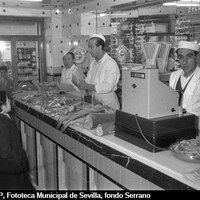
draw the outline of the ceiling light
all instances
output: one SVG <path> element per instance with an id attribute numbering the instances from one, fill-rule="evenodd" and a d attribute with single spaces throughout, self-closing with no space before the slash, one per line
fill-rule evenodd
<path id="1" fill-rule="evenodd" d="M 187 3 L 194 2 L 200 2 L 200 0 L 180 0 L 183 2 L 189 2 Z"/>
<path id="2" fill-rule="evenodd" d="M 55 13 L 58 14 L 59 14 L 60 10 L 58 9 L 56 9 Z"/>
<path id="3" fill-rule="evenodd" d="M 42 2 L 44 0 L 21 0 L 23 1 L 27 1 L 38 2 Z"/>
<path id="4" fill-rule="evenodd" d="M 197 1 L 193 2 L 192 0 L 191 1 L 187 0 L 188 1 L 185 0 L 181 0 L 183 1 L 180 1 L 176 2 L 178 1 L 173 2 L 163 3 L 163 6 L 170 6 L 185 7 L 195 7 L 200 6 L 200 0 L 198 3 Z"/>
<path id="5" fill-rule="evenodd" d="M 102 17 L 106 16 L 108 14 L 104 13 L 100 13 L 99 16 Z"/>
<path id="6" fill-rule="evenodd" d="M 77 46 L 78 44 L 77 40 L 76 42 L 75 40 L 73 43 L 74 46 Z"/>

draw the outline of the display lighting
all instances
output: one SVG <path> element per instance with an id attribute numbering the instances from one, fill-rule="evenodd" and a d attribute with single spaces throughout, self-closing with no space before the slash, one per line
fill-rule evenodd
<path id="1" fill-rule="evenodd" d="M 182 1 L 177 1 L 171 2 L 163 3 L 163 6 L 170 6 L 185 7 L 195 7 L 200 6 L 200 0 L 180 0 Z"/>

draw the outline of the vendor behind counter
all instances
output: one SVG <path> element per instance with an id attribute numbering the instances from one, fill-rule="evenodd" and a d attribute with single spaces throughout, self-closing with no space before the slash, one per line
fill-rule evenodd
<path id="1" fill-rule="evenodd" d="M 179 92 L 180 96 L 179 102 L 180 106 L 188 112 L 196 115 L 198 119 L 198 129 L 200 133 L 200 69 L 198 63 L 197 63 L 199 55 L 199 44 L 198 44 L 194 42 L 184 41 L 180 41 L 178 45 L 178 47 L 176 51 L 178 59 L 180 64 L 180 68 L 176 71 L 171 73 L 169 85 L 174 89 Z"/>

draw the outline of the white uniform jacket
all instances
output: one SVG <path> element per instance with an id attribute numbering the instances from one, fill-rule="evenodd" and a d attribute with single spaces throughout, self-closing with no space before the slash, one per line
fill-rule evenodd
<path id="1" fill-rule="evenodd" d="M 106 53 L 105 53 L 101 60 L 98 61 L 94 60 L 91 62 L 89 71 L 88 72 L 86 79 L 85 79 L 87 83 L 96 85 L 95 86 L 95 88 L 96 92 L 94 92 L 93 96 L 96 102 L 102 103 L 103 105 L 107 105 L 112 108 L 116 110 L 117 109 L 119 109 L 119 102 L 117 96 L 115 92 L 117 89 L 117 84 L 119 80 L 120 74 L 120 72 L 117 63 Z"/>
<path id="2" fill-rule="evenodd" d="M 187 112 L 200 116 L 200 69 L 198 65 L 194 72 L 194 74 L 192 78 L 186 88 L 182 98 L 182 107 L 186 109 Z M 179 78 L 183 72 L 183 70 L 182 69 L 178 69 L 178 70 L 172 73 L 170 77 L 170 79 L 169 86 L 174 89 L 176 88 L 176 85 Z"/>
<path id="3" fill-rule="evenodd" d="M 72 79 L 72 75 L 76 73 L 77 69 L 77 67 L 74 63 L 69 69 L 65 68 L 62 70 L 61 79 L 60 83 L 61 82 L 63 84 L 67 84 L 71 85 L 76 89 L 74 90 L 79 91 L 79 89 L 73 84 Z"/>

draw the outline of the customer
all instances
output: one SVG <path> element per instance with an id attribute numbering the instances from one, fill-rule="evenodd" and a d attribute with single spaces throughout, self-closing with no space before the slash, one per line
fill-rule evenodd
<path id="1" fill-rule="evenodd" d="M 71 52 L 67 52 L 63 57 L 63 63 L 65 68 L 64 68 L 62 72 L 60 84 L 59 82 L 54 82 L 47 85 L 57 85 L 57 86 L 60 90 L 67 91 L 79 91 L 79 89 L 73 84 L 72 79 L 72 75 L 73 75 L 78 79 L 82 80 L 84 79 L 84 75 L 83 70 L 75 65 L 75 55 Z"/>
<path id="2" fill-rule="evenodd" d="M 88 91 L 93 93 L 93 97 L 95 102 L 98 103 L 102 103 L 100 104 L 106 105 L 114 109 L 119 109 L 119 104 L 117 96 L 115 92 L 117 89 L 117 85 L 120 75 L 119 69 L 117 63 L 106 53 L 104 49 L 105 47 L 105 42 L 106 40 L 104 36 L 99 34 L 95 34 L 90 37 L 88 44 L 88 48 L 91 55 L 94 59 L 91 63 L 90 66 L 86 79 L 83 82 L 82 80 L 78 83 L 74 78 L 73 80 L 75 85 L 81 90 L 83 90 Z"/>
<path id="3" fill-rule="evenodd" d="M 12 93 L 14 89 L 14 85 L 13 81 L 9 76 L 8 78 L 7 67 L 3 65 L 4 66 L 0 66 L 0 90 L 2 90 L 6 91 L 7 94 L 10 99 L 11 99 L 11 93 Z"/>
<path id="4" fill-rule="evenodd" d="M 10 111 L 11 107 L 9 98 L 7 96 L 5 91 L 0 91 L 0 191 L 5 190 L 9 191 L 10 190 L 33 190 L 33 187 L 30 181 L 28 169 L 27 160 L 26 154 L 22 147 L 22 145 L 20 139 L 20 135 L 14 123 L 10 118 L 9 114 L 7 113 Z"/>

